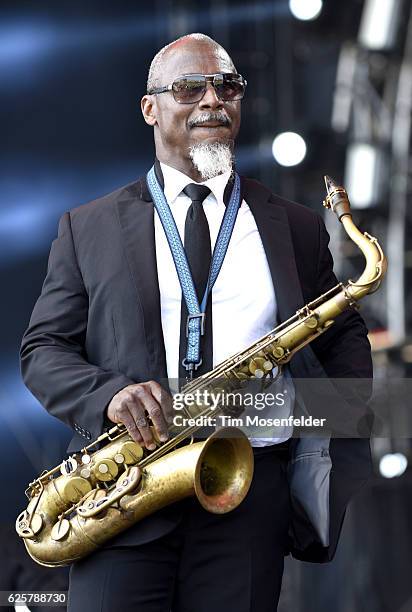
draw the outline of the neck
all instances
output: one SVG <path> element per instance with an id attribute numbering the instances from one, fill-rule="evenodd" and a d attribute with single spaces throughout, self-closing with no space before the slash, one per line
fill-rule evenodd
<path id="1" fill-rule="evenodd" d="M 194 181 L 198 183 L 202 182 L 204 180 L 201 175 L 195 167 L 190 159 L 179 159 L 175 156 L 169 156 L 161 154 L 157 154 L 157 159 L 161 162 L 177 170 L 190 177 Z"/>

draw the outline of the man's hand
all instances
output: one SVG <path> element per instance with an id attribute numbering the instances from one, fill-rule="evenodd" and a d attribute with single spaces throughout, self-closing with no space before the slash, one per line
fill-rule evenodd
<path id="1" fill-rule="evenodd" d="M 168 438 L 168 425 L 172 420 L 172 402 L 170 397 L 159 384 L 153 381 L 129 385 L 118 392 L 112 399 L 107 409 L 107 416 L 114 423 L 121 423 L 125 425 L 130 435 L 135 442 L 145 445 L 148 450 L 152 450 L 156 448 L 147 415 L 149 416 L 160 440 L 165 442 Z"/>

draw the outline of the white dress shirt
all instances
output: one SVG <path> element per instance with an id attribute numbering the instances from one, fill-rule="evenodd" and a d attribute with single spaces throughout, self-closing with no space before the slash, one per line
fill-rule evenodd
<path id="1" fill-rule="evenodd" d="M 226 255 L 212 291 L 213 367 L 239 351 L 244 349 L 275 327 L 277 319 L 276 299 L 268 263 L 255 220 L 247 203 L 243 200 L 241 204 Z M 171 381 L 178 378 L 180 326 L 182 293 L 175 266 L 161 221 L 155 209 L 155 240 L 161 309 L 161 319 L 165 345 L 168 377 Z M 186 215 L 192 200 L 181 191 L 194 180 L 179 171 L 161 162 L 164 184 L 164 193 L 183 243 Z M 201 183 L 212 190 L 202 205 L 209 225 L 212 253 L 225 211 L 223 194 L 231 172 L 227 172 Z M 290 377 L 283 377 L 279 388 L 283 392 L 287 386 L 285 406 L 275 406 L 269 410 L 265 409 L 260 416 L 267 418 L 290 416 L 293 404 L 293 386 Z M 280 436 L 258 437 L 249 436 L 254 446 L 262 446 L 283 441 L 291 436 L 291 428 L 283 429 Z"/>

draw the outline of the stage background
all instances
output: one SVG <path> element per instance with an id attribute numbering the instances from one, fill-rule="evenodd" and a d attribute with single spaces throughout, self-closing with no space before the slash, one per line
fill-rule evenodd
<path id="1" fill-rule="evenodd" d="M 0 199 L 1 350 L 0 359 L 0 442 L 2 462 L 1 507 L 3 576 L 0 588 L 52 588 L 67 581 L 66 570 L 37 570 L 13 536 L 14 517 L 25 507 L 24 487 L 42 470 L 60 461 L 71 432 L 62 424 L 47 414 L 21 383 L 17 351 L 45 275 L 49 249 L 62 213 L 136 179 L 148 170 L 153 160 L 152 130 L 143 121 L 139 107 L 151 58 L 160 47 L 183 33 L 200 31 L 210 35 L 228 49 L 239 71 L 248 79 L 248 89 L 242 105 L 243 120 L 236 153 L 238 171 L 261 180 L 277 193 L 320 211 L 324 195 L 323 174 L 327 173 L 345 184 L 353 198 L 356 222 L 379 237 L 389 257 L 390 270 L 382 290 L 361 306 L 371 332 L 377 378 L 384 383 L 393 377 L 410 377 L 412 354 L 411 333 L 412 291 L 411 272 L 410 115 L 412 92 L 412 31 L 409 1 L 318 0 L 319 14 L 305 21 L 292 14 L 299 1 L 235 2 L 208 0 L 199 5 L 191 1 L 113 2 L 3 1 L 0 6 L 0 106 L 1 110 Z M 309 612 L 408 612 L 412 610 L 412 589 L 409 577 L 412 543 L 410 520 L 412 501 L 409 439 L 374 440 L 375 477 L 350 507 L 336 560 L 326 567 L 287 561 L 280 611 Z M 361 270 L 363 263 L 333 220 L 328 220 L 337 273 L 343 281 Z M 272 154 L 272 143 L 277 134 L 294 131 L 304 139 L 307 153 L 299 164 L 284 167 Z M 398 476 L 385 479 L 380 470 L 382 457 L 394 454 L 399 465 Z M 308 10 L 311 0 L 300 3 Z M 375 13 L 388 5 L 387 13 Z"/>

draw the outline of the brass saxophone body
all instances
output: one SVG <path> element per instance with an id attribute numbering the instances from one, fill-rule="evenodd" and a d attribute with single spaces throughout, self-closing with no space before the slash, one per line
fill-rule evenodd
<path id="1" fill-rule="evenodd" d="M 16 519 L 16 529 L 32 559 L 41 565 L 53 567 L 69 564 L 91 553 L 108 540 L 155 511 L 188 496 L 195 495 L 204 508 L 215 513 L 226 513 L 238 506 L 246 495 L 253 477 L 253 453 L 248 439 L 242 431 L 231 428 L 221 428 L 204 441 L 178 446 L 193 436 L 200 426 L 187 427 L 180 431 L 171 429 L 171 438 L 151 452 L 146 451 L 132 440 L 123 425 L 116 425 L 106 433 L 50 471 L 43 473 L 30 484 L 26 492 L 29 502 L 27 508 Z M 336 213 L 346 232 L 362 251 L 366 261 L 365 269 L 357 281 L 340 283 L 299 310 L 294 315 L 246 349 L 227 359 L 208 373 L 188 383 L 182 390 L 183 394 L 198 391 L 216 391 L 216 385 L 226 391 L 240 388 L 251 379 L 260 379 L 263 383 L 292 358 L 295 353 L 327 330 L 339 314 L 355 305 L 364 296 L 377 290 L 386 271 L 386 259 L 377 240 L 366 233 L 361 233 L 353 223 L 346 191 L 325 176 L 327 195 L 324 205 Z M 202 417 L 214 416 L 224 409 L 198 404 L 184 409 L 187 416 Z"/>

